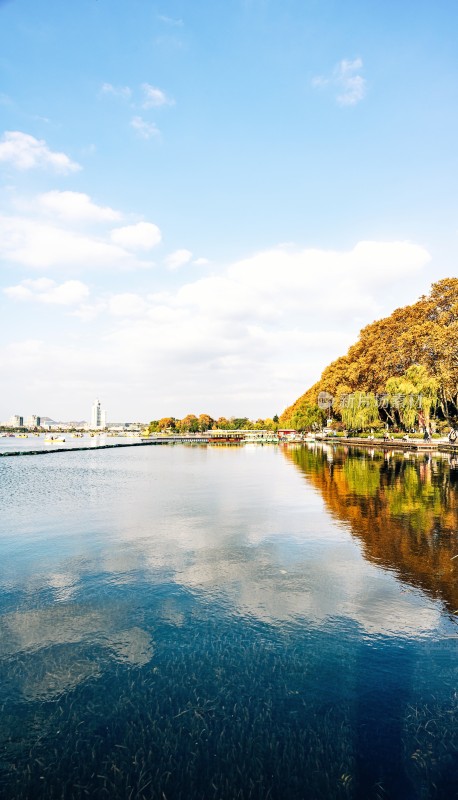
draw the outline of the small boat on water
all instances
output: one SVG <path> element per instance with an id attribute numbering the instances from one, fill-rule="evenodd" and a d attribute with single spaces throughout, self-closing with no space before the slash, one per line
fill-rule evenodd
<path id="1" fill-rule="evenodd" d="M 44 441 L 46 443 L 58 444 L 59 443 L 65 443 L 65 438 L 61 437 L 55 437 L 52 436 L 45 438 Z"/>

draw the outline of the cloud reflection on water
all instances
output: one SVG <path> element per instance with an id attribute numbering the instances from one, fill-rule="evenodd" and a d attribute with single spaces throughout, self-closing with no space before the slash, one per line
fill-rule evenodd
<path id="1" fill-rule="evenodd" d="M 53 493 L 29 484 L 32 500 L 40 496 L 40 504 L 30 508 L 40 533 L 17 561 L 14 590 L 28 599 L 25 607 L 2 615 L 1 657 L 6 658 L 22 653 L 35 658 L 34 670 L 25 671 L 22 685 L 25 696 L 53 696 L 98 673 L 100 666 L 87 648 L 99 648 L 106 658 L 134 666 L 145 666 L 153 656 L 152 634 L 135 620 L 121 592 L 142 593 L 173 585 L 191 592 L 210 614 L 222 612 L 276 626 L 357 626 L 368 636 L 417 637 L 434 634 L 443 623 L 440 604 L 399 580 L 393 570 L 368 563 L 359 544 L 351 537 L 347 522 L 338 521 L 326 508 L 321 494 L 275 449 L 224 451 L 200 451 L 180 447 L 116 454 L 97 453 L 86 459 L 72 454 L 60 462 L 61 469 L 52 476 L 61 501 L 53 503 Z M 186 621 L 186 609 L 166 591 L 156 605 L 156 621 L 179 627 Z M 23 506 L 18 517 L 10 506 L 3 536 L 11 549 L 13 530 L 20 551 L 21 525 L 31 525 Z M 51 551 L 46 542 L 46 524 L 56 531 L 56 507 L 60 515 L 65 501 L 68 507 Z M 85 502 L 80 503 L 72 485 L 74 458 L 78 458 L 78 479 Z M 42 607 L 29 608 L 34 596 L 48 590 L 51 596 Z M 23 482 L 35 478 L 25 463 L 20 475 Z M 42 673 L 37 666 L 40 659 L 54 666 Z"/>

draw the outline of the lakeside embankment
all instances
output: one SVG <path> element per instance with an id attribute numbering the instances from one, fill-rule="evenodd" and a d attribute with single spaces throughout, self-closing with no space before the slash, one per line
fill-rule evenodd
<path id="1" fill-rule="evenodd" d="M 447 439 L 427 441 L 411 439 L 413 440 L 391 439 L 386 440 L 380 439 L 374 439 L 355 437 L 335 437 L 329 436 L 320 441 L 337 445 L 354 446 L 389 450 L 396 449 L 406 451 L 425 452 L 429 453 L 434 451 L 454 453 L 458 454 L 458 444 L 451 444 Z"/>
<path id="2" fill-rule="evenodd" d="M 203 435 L 177 436 L 162 436 L 140 441 L 118 442 L 108 444 L 61 446 L 61 443 L 57 443 L 50 448 L 28 449 L 0 452 L 0 457 L 9 457 L 52 454 L 79 451 L 89 451 L 131 447 L 140 447 L 170 444 L 188 444 L 209 445 L 222 444 L 239 445 L 247 443 L 242 437 L 235 438 L 230 441 L 220 438 L 214 439 L 204 434 Z M 430 453 L 435 452 L 442 452 L 458 455 L 458 444 L 452 444 L 445 440 L 426 442 L 422 440 L 387 440 L 360 438 L 325 437 L 316 441 L 337 446 L 341 445 L 349 447 L 364 447 L 370 449 L 395 450 Z M 280 445 L 297 444 L 305 444 L 308 442 L 282 441 Z M 260 445 L 274 442 L 260 441 Z M 307 443 L 313 443 L 313 439 Z"/>

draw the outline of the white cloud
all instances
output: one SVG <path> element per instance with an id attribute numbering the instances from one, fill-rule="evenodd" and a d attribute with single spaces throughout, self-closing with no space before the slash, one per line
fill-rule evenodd
<path id="1" fill-rule="evenodd" d="M 105 345 L 115 348 L 121 358 L 134 358 L 139 371 L 154 370 L 171 392 L 181 394 L 186 386 L 186 401 L 189 405 L 191 396 L 206 397 L 219 413 L 236 412 L 237 397 L 258 406 L 254 413 L 268 413 L 258 404 L 270 402 L 270 410 L 282 404 L 273 397 L 286 392 L 283 407 L 311 385 L 329 361 L 343 353 L 356 337 L 362 322 L 369 322 L 383 311 L 383 301 L 396 276 L 398 292 L 402 282 L 419 273 L 429 260 L 429 254 L 420 246 L 406 242 L 394 243 L 363 242 L 346 252 L 278 248 L 258 254 L 230 266 L 224 274 L 185 283 L 174 292 L 145 296 L 146 309 L 133 298 L 125 301 L 140 318 L 108 334 Z"/>
<path id="2" fill-rule="evenodd" d="M 148 139 L 160 135 L 160 131 L 155 123 L 148 122 L 144 120 L 141 116 L 136 116 L 132 118 L 130 125 L 141 138 Z"/>
<path id="3" fill-rule="evenodd" d="M 253 288 L 225 275 L 212 276 L 188 283 L 179 288 L 174 299 L 174 303 L 177 307 L 185 308 L 209 317 L 217 317 L 220 321 L 240 319 L 248 325 L 250 321 L 268 316 L 272 319 L 278 317 L 278 311 L 275 303 L 269 303 Z"/>
<path id="4" fill-rule="evenodd" d="M 174 105 L 174 100 L 168 97 L 162 90 L 147 83 L 143 83 L 141 87 L 144 95 L 143 108 L 147 109 L 160 107 L 166 105 Z"/>
<path id="5" fill-rule="evenodd" d="M 129 317 L 135 317 L 143 314 L 147 307 L 145 300 L 140 295 L 132 293 L 125 293 L 112 296 L 109 302 L 109 309 L 110 313 L 116 316 Z"/>
<path id="6" fill-rule="evenodd" d="M 5 367 L 17 366 L 21 370 L 26 366 L 35 364 L 37 360 L 42 361 L 45 359 L 49 351 L 45 342 L 40 339 L 27 338 L 21 341 L 10 342 L 3 350 L 0 356 L 0 364 Z"/>
<path id="7" fill-rule="evenodd" d="M 315 88 L 321 88 L 326 86 L 330 84 L 330 79 L 323 76 L 314 76 L 311 81 L 311 85 Z"/>
<path id="8" fill-rule="evenodd" d="M 78 192 L 53 190 L 43 194 L 38 197 L 38 203 L 41 208 L 65 220 L 74 221 L 91 221 L 95 222 L 116 221 L 122 219 L 122 214 L 109 207 L 102 206 L 95 204 L 87 194 Z"/>
<path id="9" fill-rule="evenodd" d="M 28 134 L 18 131 L 5 131 L 0 144 L 0 161 L 12 164 L 16 168 L 20 170 L 26 170 L 34 168 L 45 168 L 49 167 L 60 173 L 66 174 L 81 170 L 80 165 L 70 159 L 65 153 L 51 151 L 44 140 L 39 140 Z"/>
<path id="10" fill-rule="evenodd" d="M 111 95 L 125 99 L 130 99 L 132 92 L 129 86 L 120 86 L 116 87 L 109 83 L 104 83 L 101 88 L 102 93 Z"/>
<path id="11" fill-rule="evenodd" d="M 44 302 L 65 305 L 72 305 L 80 303 L 89 296 L 89 288 L 85 284 L 78 280 L 68 280 L 61 284 L 56 286 L 44 293 L 40 298 Z"/>
<path id="12" fill-rule="evenodd" d="M 94 268 L 127 269 L 150 267 L 151 262 L 141 261 L 122 247 L 102 238 L 73 231 L 29 218 L 4 216 L 0 216 L 0 257 L 10 262 L 34 269 L 65 269 L 90 270 Z"/>
<path id="13" fill-rule="evenodd" d="M 336 65 L 331 76 L 315 76 L 312 80 L 312 86 L 319 89 L 327 87 L 331 87 L 337 92 L 336 97 L 337 104 L 341 106 L 353 106 L 359 103 L 365 97 L 367 88 L 367 81 L 360 73 L 363 68 L 363 63 L 361 58 L 357 58 L 353 60 L 343 59 Z"/>
<path id="14" fill-rule="evenodd" d="M 6 295 L 11 298 L 15 300 L 25 300 L 33 298 L 33 294 L 30 289 L 23 285 L 15 285 L 17 286 L 7 287 L 3 290 Z"/>
<path id="15" fill-rule="evenodd" d="M 59 285 L 54 281 L 46 278 L 36 279 L 37 280 L 28 279 L 15 286 L 5 288 L 4 291 L 7 296 L 16 300 L 35 300 L 39 302 L 61 305 L 75 305 L 80 303 L 88 297 L 89 293 L 89 289 L 87 285 L 77 280 L 68 280 Z"/>
<path id="16" fill-rule="evenodd" d="M 155 224 L 146 222 L 140 222 L 135 224 L 115 229 L 111 231 L 111 240 L 116 244 L 130 250 L 148 251 L 160 243 L 161 239 L 161 231 Z"/>
<path id="17" fill-rule="evenodd" d="M 210 264 L 210 260 L 206 258 L 202 257 L 201 257 L 194 260 L 193 259 L 193 264 L 197 266 L 205 266 Z"/>
<path id="18" fill-rule="evenodd" d="M 107 306 L 107 303 L 103 301 L 99 301 L 91 304 L 89 303 L 83 303 L 75 310 L 70 315 L 77 317 L 85 322 L 89 322 L 93 320 L 106 310 Z"/>
<path id="19" fill-rule="evenodd" d="M 182 19 L 180 18 L 175 19 L 164 15 L 160 15 L 159 14 L 158 19 L 166 24 L 170 25 L 174 27 L 182 27 L 184 24 Z"/>
<path id="20" fill-rule="evenodd" d="M 416 274 L 430 259 L 429 253 L 421 246 L 408 242 L 375 242 L 368 241 L 358 243 L 351 251 L 293 250 L 289 248 L 280 248 L 259 253 L 250 258 L 238 262 L 229 267 L 227 275 L 246 290 L 248 287 L 256 291 L 258 298 L 278 296 L 289 307 L 315 308 L 317 303 L 327 308 L 346 308 L 350 314 L 366 308 L 370 297 L 373 305 L 376 288 L 392 285 L 393 278 Z"/>
<path id="21" fill-rule="evenodd" d="M 345 252 L 279 246 L 234 263 L 217 274 L 195 280 L 185 271 L 186 278 L 176 289 L 165 291 L 159 286 L 141 295 L 130 282 L 110 296 L 95 297 L 93 304 L 84 303 L 73 313 L 87 321 L 97 315 L 97 348 L 75 347 L 74 342 L 59 339 L 59 351 L 53 342 L 41 344 L 36 368 L 41 382 L 44 376 L 38 361 L 49 364 L 49 398 L 58 375 L 62 388 L 62 400 L 65 404 L 65 388 L 94 380 L 103 392 L 131 410 L 134 386 L 136 415 L 147 418 L 173 413 L 178 416 L 200 408 L 205 397 L 205 409 L 212 414 L 269 416 L 280 411 L 317 380 L 325 365 L 346 351 L 363 325 L 392 312 L 394 307 L 413 301 L 427 286 L 426 266 L 430 257 L 426 250 L 413 242 L 361 242 Z M 30 347 L 19 349 L 8 349 L 2 378 L 9 380 L 25 398 L 28 389 L 19 367 L 29 358 Z M 33 293 L 51 293 L 56 285 L 36 284 Z M 31 285 L 23 282 L 12 296 L 20 297 Z M 151 386 L 162 386 L 151 407 Z M 118 363 L 125 365 L 120 379 Z M 67 369 L 70 352 L 72 369 Z"/>
<path id="22" fill-rule="evenodd" d="M 187 264 L 191 260 L 192 256 L 192 252 L 186 249 L 179 249 L 170 254 L 165 260 L 165 264 L 170 270 L 174 270 L 179 268 Z"/>
<path id="23" fill-rule="evenodd" d="M 337 96 L 337 103 L 344 106 L 357 104 L 365 97 L 367 82 L 359 73 L 363 66 L 362 60 L 358 58 L 352 61 L 343 59 L 335 68 L 336 84 L 341 87 L 341 91 Z"/>

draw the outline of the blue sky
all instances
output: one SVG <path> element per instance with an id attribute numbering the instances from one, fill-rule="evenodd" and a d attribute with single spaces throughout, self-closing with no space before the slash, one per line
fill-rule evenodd
<path id="1" fill-rule="evenodd" d="M 263 417 L 279 413 L 309 387 L 331 360 L 344 353 L 364 325 L 419 297 L 435 280 L 457 274 L 458 228 L 458 61 L 455 32 L 458 19 L 457 3 L 302 0 L 229 0 L 157 3 L 146 0 L 81 0 L 77 5 L 51 0 L 42 5 L 30 0 L 0 1 L 0 311 L 2 323 L 0 421 L 14 414 L 46 414 L 58 419 L 87 419 L 94 396 L 100 397 L 110 420 L 147 419 L 190 413 Z"/>

